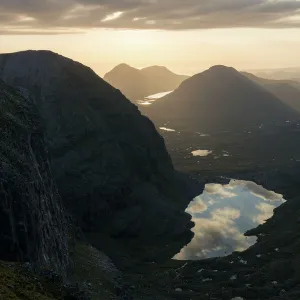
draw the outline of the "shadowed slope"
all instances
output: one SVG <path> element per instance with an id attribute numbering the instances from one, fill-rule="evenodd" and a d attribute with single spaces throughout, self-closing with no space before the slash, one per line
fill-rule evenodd
<path id="1" fill-rule="evenodd" d="M 215 66 L 204 72 L 198 74 L 183 82 L 180 87 L 170 94 L 144 109 L 151 119 L 160 124 L 170 121 L 173 127 L 176 126 L 181 129 L 189 129 L 210 132 L 226 130 L 242 130 L 256 128 L 262 124 L 275 124 L 298 118 L 298 114 L 280 101 L 280 100 L 263 88 L 238 72 L 235 69 L 223 66 Z"/>

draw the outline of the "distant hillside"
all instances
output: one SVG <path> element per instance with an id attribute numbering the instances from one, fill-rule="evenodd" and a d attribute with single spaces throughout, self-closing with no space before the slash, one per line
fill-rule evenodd
<path id="1" fill-rule="evenodd" d="M 259 84 L 265 88 L 270 92 L 292 108 L 300 112 L 300 82 L 296 81 L 288 80 L 277 80 L 267 79 L 261 78 L 249 73 L 244 73 L 242 74 L 246 76 L 253 81 Z"/>
<path id="2" fill-rule="evenodd" d="M 158 124 L 164 124 L 169 121 L 173 128 L 195 130 L 209 132 L 229 130 L 243 130 L 253 128 L 257 128 L 261 125 L 285 123 L 286 120 L 298 119 L 298 113 L 292 109 L 260 85 L 254 82 L 234 69 L 223 66 L 215 66 L 204 72 L 196 75 L 186 80 L 172 93 L 161 99 L 149 107 L 143 108 L 145 113 Z"/>
<path id="3" fill-rule="evenodd" d="M 277 80 L 293 80 L 300 81 L 300 67 L 295 67 L 291 68 L 279 68 L 275 69 L 257 70 L 248 70 L 248 72 L 252 73 L 259 77 Z"/>
<path id="4" fill-rule="evenodd" d="M 113 69 L 104 76 L 104 80 L 105 80 L 113 86 L 118 89 L 128 98 L 133 101 L 137 100 L 141 100 L 150 95 L 173 90 L 177 88 L 182 82 L 188 78 L 188 76 L 182 75 L 178 75 L 172 72 L 165 67 L 159 66 L 153 66 L 145 68 L 140 70 L 125 64 L 120 64 Z"/>

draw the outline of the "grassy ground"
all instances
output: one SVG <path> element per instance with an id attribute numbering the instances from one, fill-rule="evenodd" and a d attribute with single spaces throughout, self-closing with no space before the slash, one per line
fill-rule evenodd
<path id="1" fill-rule="evenodd" d="M 65 294 L 60 287 L 56 284 L 52 284 L 34 276 L 28 272 L 24 271 L 20 265 L 16 263 L 9 263 L 0 261 L 0 300 L 57 300 L 64 299 Z"/>

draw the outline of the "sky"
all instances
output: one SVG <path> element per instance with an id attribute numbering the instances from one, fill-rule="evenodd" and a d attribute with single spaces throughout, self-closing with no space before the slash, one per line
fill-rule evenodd
<path id="1" fill-rule="evenodd" d="M 299 56 L 300 50 L 300 0 L 295 0 L 0 0 L 0 53 L 12 52 L 30 49 L 48 49 L 79 61 L 91 67 L 102 76 L 116 65 L 123 62 L 139 68 L 151 65 L 163 65 L 178 73 L 187 74 L 195 74 L 215 64 L 224 64 L 241 70 L 279 68 L 300 66 Z"/>

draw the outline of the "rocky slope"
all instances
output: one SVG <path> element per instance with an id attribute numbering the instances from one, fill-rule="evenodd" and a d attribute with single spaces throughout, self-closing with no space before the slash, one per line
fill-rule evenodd
<path id="1" fill-rule="evenodd" d="M 177 88 L 182 82 L 188 78 L 188 76 L 178 75 L 172 72 L 165 67 L 159 66 L 153 66 L 145 68 L 140 70 L 125 64 L 120 64 L 113 69 L 104 76 L 104 80 L 105 80 L 113 86 L 118 89 L 129 99 L 133 101 L 142 100 L 146 97 L 158 93 L 171 91 Z"/>
<path id="2" fill-rule="evenodd" d="M 132 104 L 120 93 L 100 78 L 90 69 L 69 59 L 47 51 L 30 51 L 11 54 L 0 55 L 0 77 L 10 83 L 23 89 L 36 104 L 44 122 L 47 145 L 50 151 L 53 174 L 58 186 L 60 194 L 68 210 L 74 214 L 79 224 L 92 244 L 105 249 L 112 241 L 113 245 L 110 249 L 120 249 L 114 245 L 116 240 L 128 248 L 136 248 L 148 259 L 152 259 L 157 248 L 149 247 L 144 251 L 146 245 L 153 244 L 153 240 L 159 240 L 161 244 L 166 245 L 165 238 L 178 243 L 178 247 L 191 238 L 190 228 L 192 224 L 184 209 L 189 200 L 186 196 L 184 189 L 175 172 L 161 136 L 157 133 L 153 124 L 138 111 L 137 107 Z M 163 254 L 163 247 L 158 250 Z M 104 237 L 108 238 L 104 244 Z"/>
<path id="3" fill-rule="evenodd" d="M 1 107 L 0 116 L 1 127 L 0 160 L 0 183 L 1 187 L 0 210 L 0 225 L 1 229 L 0 236 L 0 260 L 29 261 L 39 267 L 52 269 L 61 275 L 65 274 L 68 261 L 68 238 L 64 212 L 62 208 L 56 186 L 53 180 L 48 159 L 48 154 L 46 150 L 42 125 L 37 109 L 33 104 L 22 96 L 20 92 L 0 81 L 0 103 Z"/>
<path id="4" fill-rule="evenodd" d="M 279 124 L 284 124 L 287 120 L 291 121 L 299 118 L 298 113 L 283 103 L 276 97 L 263 88 L 232 68 L 221 66 L 214 66 L 208 70 L 192 77 L 183 82 L 178 89 L 148 107 L 142 109 L 158 126 L 167 123 L 170 128 L 178 129 L 179 131 L 188 130 L 210 133 L 223 131 L 240 132 L 258 129 L 261 125 L 274 127 Z"/>

